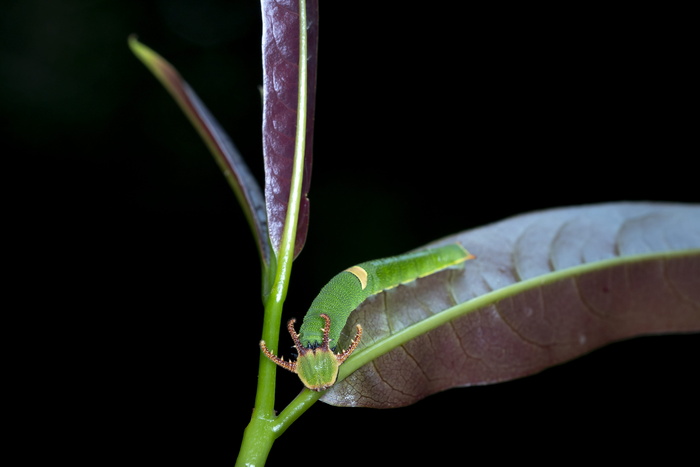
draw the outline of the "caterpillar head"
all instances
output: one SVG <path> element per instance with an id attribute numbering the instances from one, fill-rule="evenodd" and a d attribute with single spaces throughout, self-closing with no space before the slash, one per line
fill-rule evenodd
<path id="1" fill-rule="evenodd" d="M 329 388 L 336 382 L 340 365 L 349 357 L 356 348 L 360 341 L 362 333 L 362 327 L 357 324 L 357 333 L 347 350 L 336 354 L 329 346 L 329 335 L 331 324 L 331 318 L 325 314 L 320 314 L 326 323 L 322 329 L 323 335 L 323 340 L 320 346 L 312 347 L 304 347 L 300 341 L 299 337 L 294 328 L 295 319 L 291 319 L 288 323 L 287 327 L 299 356 L 295 362 L 283 360 L 272 353 L 266 346 L 264 341 L 259 342 L 262 352 L 271 360 L 278 365 L 297 374 L 306 387 L 315 391 L 321 391 Z"/>

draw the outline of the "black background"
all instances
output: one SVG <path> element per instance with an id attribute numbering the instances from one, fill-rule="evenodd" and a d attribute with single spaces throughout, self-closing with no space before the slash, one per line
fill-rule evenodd
<path id="1" fill-rule="evenodd" d="M 0 118 L 6 179 L 7 251 L 20 259 L 8 284 L 22 298 L 7 310 L 21 319 L 12 358 L 27 377 L 16 378 L 28 401 L 15 404 L 29 412 L 19 430 L 37 439 L 28 455 L 47 451 L 57 458 L 101 464 L 115 459 L 225 466 L 233 461 L 253 406 L 262 308 L 259 298 L 259 266 L 251 235 L 235 199 L 204 145 L 166 92 L 126 46 L 131 32 L 175 65 L 221 123 L 260 179 L 262 174 L 260 119 L 260 10 L 256 1 L 62 1 L 14 0 L 0 6 Z M 682 12 L 587 10 L 451 10 L 444 4 L 415 8 L 320 2 L 320 39 L 310 229 L 306 248 L 296 263 L 284 318 L 301 316 L 321 286 L 337 271 L 359 261 L 400 253 L 438 238 L 522 212 L 550 207 L 620 200 L 699 201 L 695 113 L 697 77 Z M 275 443 L 268 465 L 376 464 L 393 459 L 404 464 L 429 455 L 433 466 L 452 459 L 557 462 L 562 460 L 687 455 L 691 450 L 688 422 L 697 423 L 697 335 L 642 338 L 614 345 L 532 377 L 499 385 L 447 391 L 407 408 L 391 410 L 342 409 L 316 404 Z M 280 373 L 279 409 L 301 388 L 295 375 Z"/>

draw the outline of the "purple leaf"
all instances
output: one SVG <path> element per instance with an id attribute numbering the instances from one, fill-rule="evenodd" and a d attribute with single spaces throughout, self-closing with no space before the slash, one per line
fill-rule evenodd
<path id="1" fill-rule="evenodd" d="M 296 130 L 299 71 L 299 29 L 298 0 L 262 0 L 263 36 L 262 40 L 264 108 L 263 113 L 263 147 L 265 163 L 265 196 L 270 239 L 275 252 L 279 250 L 286 218 L 292 174 Z M 308 90 L 306 140 L 302 197 L 296 235 L 295 256 L 299 254 L 306 240 L 309 216 L 309 202 L 307 196 L 309 190 L 312 162 L 313 121 L 315 104 L 318 32 L 318 0 L 307 0 Z"/>
<path id="2" fill-rule="evenodd" d="M 264 264 L 269 263 L 269 256 L 267 220 L 263 198 L 259 185 L 228 136 L 195 93 L 172 65 L 151 49 L 140 43 L 133 35 L 129 40 L 129 45 L 137 57 L 146 65 L 173 97 L 200 135 L 211 152 L 233 190 L 253 231 Z"/>
<path id="3" fill-rule="evenodd" d="M 438 391 L 454 387 L 494 383 L 530 375 L 585 354 L 612 342 L 640 335 L 700 331 L 700 205 L 648 203 L 613 203 L 598 205 L 558 209 L 522 215 L 446 238 L 437 243 L 460 242 L 478 258 L 467 262 L 463 271 L 449 270 L 385 292 L 369 300 L 352 314 L 343 333 L 350 336 L 356 323 L 362 324 L 366 332 L 357 355 L 419 326 L 458 310 L 449 320 L 427 332 L 393 345 L 393 349 L 363 366 L 328 391 L 321 400 L 330 404 L 345 406 L 394 407 L 409 405 Z"/>

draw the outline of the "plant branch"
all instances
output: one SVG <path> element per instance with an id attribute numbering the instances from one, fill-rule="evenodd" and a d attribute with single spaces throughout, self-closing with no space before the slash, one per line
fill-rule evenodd
<path id="1" fill-rule="evenodd" d="M 278 349 L 279 333 L 283 304 L 286 298 L 291 273 L 302 192 L 306 138 L 306 123 L 308 94 L 307 87 L 307 65 L 306 4 L 305 0 L 299 0 L 299 57 L 297 119 L 293 168 L 288 206 L 280 249 L 277 253 L 277 265 L 274 282 L 266 303 L 262 334 L 262 339 L 266 341 L 270 349 Z M 263 465 L 275 439 L 319 397 L 303 398 L 299 402 L 291 404 L 280 424 L 274 413 L 276 378 L 276 365 L 261 353 L 260 358 L 258 384 L 255 406 L 252 419 L 245 431 L 237 465 Z"/>

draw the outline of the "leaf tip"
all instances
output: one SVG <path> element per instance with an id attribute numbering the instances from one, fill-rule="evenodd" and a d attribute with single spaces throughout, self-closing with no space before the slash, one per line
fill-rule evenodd
<path id="1" fill-rule="evenodd" d="M 134 33 L 133 33 L 128 36 L 128 44 L 133 53 L 143 62 L 148 65 L 150 65 L 157 61 L 160 57 L 151 49 L 142 43 L 138 40 L 138 36 Z"/>

